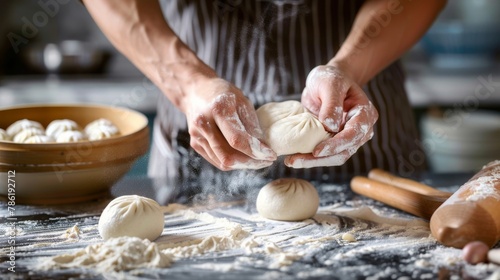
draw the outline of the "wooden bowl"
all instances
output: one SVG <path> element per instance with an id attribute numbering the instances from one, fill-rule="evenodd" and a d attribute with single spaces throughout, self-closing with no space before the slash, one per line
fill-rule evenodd
<path id="1" fill-rule="evenodd" d="M 66 143 L 23 144 L 5 141 L 0 141 L 0 196 L 15 203 L 34 204 L 57 204 L 77 202 L 98 198 L 109 192 L 110 187 L 128 171 L 136 160 L 147 152 L 149 145 L 148 120 L 143 114 L 129 109 L 107 106 L 74 104 L 76 105 L 41 105 L 14 107 L 0 110 L 0 128 L 6 129 L 9 125 L 20 119 L 28 119 L 40 122 L 45 127 L 52 121 L 58 119 L 72 119 L 82 127 L 94 120 L 101 118 L 109 119 L 119 128 L 120 135 L 103 140 Z"/>

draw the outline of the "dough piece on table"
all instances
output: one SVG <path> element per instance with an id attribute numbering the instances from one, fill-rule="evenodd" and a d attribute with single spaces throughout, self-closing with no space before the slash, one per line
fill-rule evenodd
<path id="1" fill-rule="evenodd" d="M 280 102 L 273 102 L 265 104 L 258 108 L 256 111 L 260 126 L 265 131 L 274 123 L 285 118 L 302 113 L 309 112 L 299 101 L 291 100 L 288 101 Z"/>
<path id="2" fill-rule="evenodd" d="M 67 131 L 72 131 L 79 130 L 79 127 L 77 123 L 72 120 L 66 119 L 62 119 L 58 120 L 55 120 L 50 123 L 49 124 L 46 129 L 46 135 L 50 136 L 56 139 L 60 133 Z"/>
<path id="3" fill-rule="evenodd" d="M 13 137 L 13 141 L 17 143 L 23 143 L 29 138 L 36 135 L 45 135 L 43 130 L 38 128 L 31 127 L 23 130 L 18 133 Z"/>
<path id="4" fill-rule="evenodd" d="M 4 130 L 0 128 L 0 141 L 10 141 L 10 137 L 5 130 Z"/>
<path id="5" fill-rule="evenodd" d="M 22 120 L 17 121 L 12 124 L 8 127 L 6 131 L 9 136 L 13 137 L 19 133 L 23 130 L 30 128 L 35 128 L 39 129 L 43 131 L 44 130 L 43 126 L 39 123 L 38 122 L 26 119 L 22 119 Z"/>
<path id="6" fill-rule="evenodd" d="M 300 153 L 311 153 L 318 144 L 328 138 L 330 134 L 325 130 L 321 122 L 312 114 L 308 112 L 303 113 L 287 117 L 272 124 L 265 132 L 265 141 L 277 155 L 286 155 Z"/>
<path id="7" fill-rule="evenodd" d="M 99 220 L 98 226 L 98 230 L 102 238 L 106 240 L 110 238 L 127 236 L 132 237 L 137 237 L 143 239 L 148 239 L 152 241 L 159 237 L 163 231 L 164 223 L 164 216 L 160 206 L 156 201 L 145 197 L 134 195 L 127 195 L 118 197 L 111 201 L 103 211 Z"/>
<path id="8" fill-rule="evenodd" d="M 297 221 L 307 219 L 312 217 L 316 214 L 319 204 L 319 197 L 317 191 L 313 185 L 307 181 L 301 179 L 287 178 L 274 180 L 263 187 L 259 192 L 256 203 L 257 210 L 261 216 L 272 220 L 293 221 Z"/>
<path id="9" fill-rule="evenodd" d="M 27 139 L 22 143 L 29 143 L 33 144 L 44 143 L 51 143 L 55 142 L 54 138 L 50 136 L 44 135 L 36 135 L 32 136 Z"/>
<path id="10" fill-rule="evenodd" d="M 78 131 L 72 131 L 68 130 L 70 131 L 66 131 L 59 133 L 56 139 L 56 142 L 60 143 L 77 142 L 81 141 L 86 140 L 86 137 L 82 132 Z"/>

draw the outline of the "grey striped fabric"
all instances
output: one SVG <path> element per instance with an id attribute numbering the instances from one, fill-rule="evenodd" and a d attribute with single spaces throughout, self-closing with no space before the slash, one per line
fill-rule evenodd
<path id="1" fill-rule="evenodd" d="M 234 0 L 230 1 L 182 0 L 163 0 L 162 5 L 166 19 L 176 34 L 222 77 L 232 82 L 244 92 L 257 107 L 267 102 L 294 99 L 299 100 L 308 72 L 318 65 L 326 64 L 335 54 L 347 36 L 362 1 L 340 0 L 275 0 Z M 418 146 L 418 134 L 404 87 L 404 75 L 400 63 L 394 63 L 381 72 L 363 88 L 379 111 L 380 116 L 376 126 L 374 138 L 366 144 L 343 166 L 306 169 L 289 169 L 280 162 L 265 170 L 220 172 L 190 149 L 185 117 L 164 97 L 160 99 L 149 172 L 150 176 L 174 178 L 183 184 L 197 188 L 199 177 L 216 185 L 227 183 L 230 178 L 261 177 L 267 179 L 283 177 L 296 177 L 320 181 L 333 181 L 344 180 L 355 174 L 362 174 L 375 167 L 398 173 L 423 170 L 426 161 L 417 162 L 412 157 L 424 155 Z"/>

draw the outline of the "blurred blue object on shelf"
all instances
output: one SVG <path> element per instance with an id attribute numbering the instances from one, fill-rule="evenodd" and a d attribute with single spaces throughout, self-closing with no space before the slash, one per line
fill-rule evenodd
<path id="1" fill-rule="evenodd" d="M 468 70 L 492 67 L 495 64 L 494 55 L 500 52 L 500 25 L 491 25 L 466 23 L 458 21 L 436 22 L 423 37 L 421 41 L 422 47 L 431 58 L 431 63 L 434 67 L 444 69 L 463 69 Z"/>
<path id="2" fill-rule="evenodd" d="M 500 50 L 500 25 L 476 25 L 468 24 L 458 21 L 451 21 L 449 22 L 436 22 L 422 38 L 422 44 L 427 53 L 432 55 L 437 54 L 462 54 L 489 55 L 494 54 Z"/>

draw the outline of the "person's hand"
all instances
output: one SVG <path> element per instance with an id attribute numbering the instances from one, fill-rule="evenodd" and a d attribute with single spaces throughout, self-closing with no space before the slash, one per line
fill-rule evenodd
<path id="1" fill-rule="evenodd" d="M 378 118 L 378 112 L 359 85 L 357 85 L 341 67 L 328 65 L 315 67 L 308 75 L 305 88 L 302 94 L 302 104 L 309 110 L 318 117 L 332 137 L 318 144 L 311 154 L 295 154 L 285 158 L 285 164 L 290 167 L 297 168 L 307 168 L 319 166 L 338 166 L 343 164 L 365 143 L 373 137 L 373 127 Z"/>
<path id="2" fill-rule="evenodd" d="M 270 166 L 277 157 L 275 153 L 263 142 L 263 133 L 259 125 L 258 119 L 253 106 L 240 90 L 230 83 L 220 78 L 209 78 L 196 83 L 184 99 L 184 112 L 187 118 L 191 147 L 213 165 L 222 170 L 243 169 L 258 169 Z"/>

